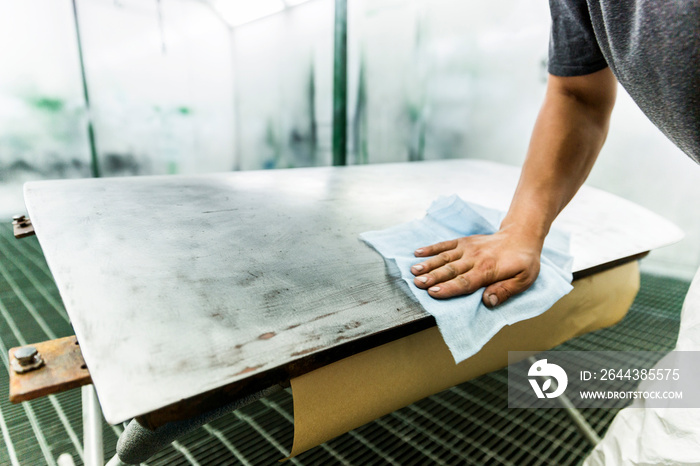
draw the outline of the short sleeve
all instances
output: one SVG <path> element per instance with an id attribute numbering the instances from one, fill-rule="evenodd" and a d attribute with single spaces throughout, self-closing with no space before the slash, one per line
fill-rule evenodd
<path id="1" fill-rule="evenodd" d="M 606 61 L 597 43 L 586 0 L 550 0 L 550 10 L 552 18 L 552 24 L 549 47 L 549 57 L 548 70 L 550 74 L 563 77 L 585 75 L 601 70 L 608 66 Z"/>

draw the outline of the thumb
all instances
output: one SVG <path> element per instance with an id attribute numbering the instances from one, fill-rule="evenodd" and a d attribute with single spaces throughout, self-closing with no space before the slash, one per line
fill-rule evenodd
<path id="1" fill-rule="evenodd" d="M 504 303 L 511 297 L 528 289 L 534 280 L 525 280 L 517 276 L 509 279 L 494 283 L 487 287 L 484 292 L 482 298 L 483 303 L 488 307 L 491 308 Z"/>

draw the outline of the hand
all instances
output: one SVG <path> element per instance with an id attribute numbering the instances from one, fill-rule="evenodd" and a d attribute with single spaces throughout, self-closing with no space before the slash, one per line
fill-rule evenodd
<path id="1" fill-rule="evenodd" d="M 415 257 L 431 257 L 413 266 L 410 271 L 417 277 L 413 280 L 417 287 L 428 290 L 430 296 L 441 299 L 470 294 L 481 288 L 486 287 L 482 297 L 484 304 L 489 307 L 503 303 L 512 296 L 525 290 L 534 282 L 539 273 L 542 244 L 539 240 L 530 240 L 523 236 L 502 230 L 492 235 L 476 235 L 443 242 L 415 250 Z"/>

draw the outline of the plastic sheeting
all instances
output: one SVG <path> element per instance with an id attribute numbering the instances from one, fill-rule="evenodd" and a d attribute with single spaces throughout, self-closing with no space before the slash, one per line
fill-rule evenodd
<path id="1" fill-rule="evenodd" d="M 615 418 L 603 440 L 599 443 L 586 460 L 583 466 L 638 465 L 700 465 L 700 408 L 690 409 L 668 408 L 646 408 L 644 400 L 638 400 L 629 407 L 622 410 Z M 686 297 L 682 310 L 679 334 L 675 351 L 700 351 L 700 270 L 698 270 Z M 653 382 L 644 387 L 653 387 Z"/>

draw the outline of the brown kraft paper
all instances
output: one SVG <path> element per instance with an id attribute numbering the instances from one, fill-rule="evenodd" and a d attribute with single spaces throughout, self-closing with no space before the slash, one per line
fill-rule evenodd
<path id="1" fill-rule="evenodd" d="M 639 289 L 639 264 L 635 261 L 630 263 L 574 281 L 574 289 L 546 312 L 536 317 L 503 328 L 475 355 L 456 365 L 436 326 L 349 357 L 291 380 L 294 408 L 294 441 L 290 458 L 364 424 L 433 394 L 482 375 L 506 367 L 508 359 L 508 351 L 530 351 L 534 353 L 550 349 L 574 337 L 615 324 L 625 316 Z"/>

